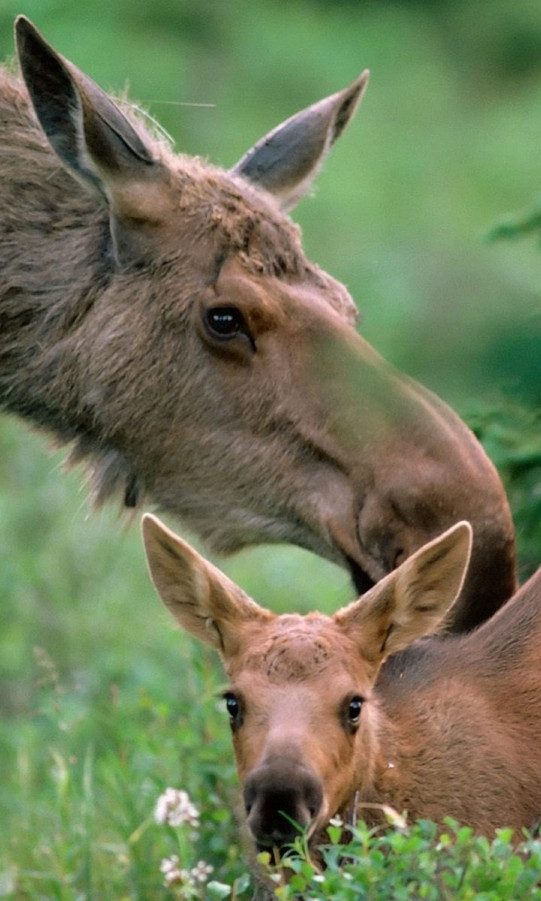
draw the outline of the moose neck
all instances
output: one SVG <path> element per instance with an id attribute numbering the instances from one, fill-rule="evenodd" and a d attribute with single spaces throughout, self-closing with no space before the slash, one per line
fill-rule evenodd
<path id="1" fill-rule="evenodd" d="M 94 455 L 110 473 L 102 473 L 103 496 L 118 488 L 135 491 L 136 478 L 121 448 L 115 447 L 114 429 L 102 425 L 96 413 L 96 402 L 84 373 L 85 350 L 88 341 L 83 327 L 97 304 L 107 302 L 107 289 L 116 273 L 110 251 L 109 216 L 100 199 L 81 187 L 60 164 L 29 111 L 26 93 L 20 84 L 4 72 L 0 74 L 0 109 L 3 131 L 9 138 L 0 157 L 0 181 L 2 185 L 2 211 L 0 217 L 0 244 L 2 248 L 0 295 L 0 405 L 7 411 L 16 414 L 49 431 L 61 444 L 74 441 L 73 460 Z M 102 327 L 99 339 L 104 344 L 108 337 Z M 108 319 L 115 318 L 113 308 Z"/>
<path id="2" fill-rule="evenodd" d="M 8 267 L 15 271 L 12 279 L 3 267 L 4 289 L 0 297 L 0 404 L 7 410 L 15 413 L 50 431 L 63 443 L 84 434 L 93 434 L 94 428 L 91 405 L 85 401 L 80 370 L 81 351 L 79 330 L 109 281 L 110 273 L 92 259 L 94 255 L 89 241 L 86 255 L 85 229 L 81 228 L 65 236 L 63 241 L 54 234 L 42 240 L 40 272 L 32 272 L 32 264 L 25 270 L 25 250 L 19 252 L 17 263 L 22 273 L 29 271 L 29 276 L 16 276 L 14 262 Z M 98 223 L 92 239 L 94 243 L 100 229 Z"/>
<path id="3" fill-rule="evenodd" d="M 3 129 L 10 138 L 0 158 L 0 178 L 2 185 L 2 213 L 0 220 L 2 255 L 2 279 L 0 287 L 0 403 L 6 408 L 53 430 L 61 437 L 72 436 L 77 429 L 78 392 L 77 377 L 68 377 L 76 363 L 70 351 L 71 338 L 98 296 L 102 293 L 110 276 L 110 262 L 103 259 L 103 252 L 107 245 L 107 214 L 93 197 L 82 189 L 65 171 L 53 154 L 29 113 L 25 93 L 16 81 L 2 74 L 0 95 Z"/>

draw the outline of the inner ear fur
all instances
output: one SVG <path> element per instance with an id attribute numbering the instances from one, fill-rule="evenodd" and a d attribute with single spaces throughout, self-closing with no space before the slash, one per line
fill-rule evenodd
<path id="1" fill-rule="evenodd" d="M 225 656 L 235 653 L 246 625 L 269 620 L 274 615 L 259 606 L 223 573 L 162 523 L 158 518 L 146 513 L 142 521 L 143 540 L 151 578 L 159 596 L 181 626 L 196 638 L 216 648 Z"/>
<path id="2" fill-rule="evenodd" d="M 150 141 L 99 86 L 55 50 L 28 19 L 20 15 L 15 22 L 16 46 L 22 73 L 39 123 L 51 146 L 67 169 L 89 190 L 96 191 L 103 197 L 110 210 L 112 240 L 118 262 L 123 265 L 141 262 L 141 255 L 153 251 L 152 233 L 155 225 L 163 220 L 171 205 L 167 167 L 156 158 Z"/>
<path id="3" fill-rule="evenodd" d="M 259 140 L 241 159 L 231 171 L 243 176 L 273 195 L 284 212 L 289 212 L 310 189 L 329 151 L 355 114 L 368 82 L 369 73 L 366 69 L 350 86 L 310 106 L 289 118 Z"/>
<path id="4" fill-rule="evenodd" d="M 460 594 L 471 554 L 472 530 L 468 521 L 458 523 L 411 555 L 403 564 L 384 578 L 359 599 L 336 613 L 334 619 L 345 630 L 356 638 L 364 658 L 377 667 L 387 656 L 404 648 L 415 640 L 434 633 L 441 628 L 450 609 Z"/>

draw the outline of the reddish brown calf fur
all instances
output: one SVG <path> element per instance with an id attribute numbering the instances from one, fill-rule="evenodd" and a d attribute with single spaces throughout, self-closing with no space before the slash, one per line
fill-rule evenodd
<path id="1" fill-rule="evenodd" d="M 213 547 L 225 551 L 264 541 L 291 541 L 349 568 L 360 591 L 378 580 L 421 545 L 460 518 L 471 520 L 474 531 L 473 565 L 450 625 L 465 630 L 492 613 L 515 587 L 514 533 L 506 499 L 496 472 L 471 432 L 441 401 L 388 366 L 354 330 L 355 307 L 345 288 L 305 258 L 298 230 L 285 214 L 309 187 L 326 154 L 355 111 L 368 77 L 365 72 L 349 87 L 298 113 L 259 142 L 229 173 L 172 151 L 161 135 L 155 136 L 125 103 L 120 106 L 44 41 L 32 24 L 20 16 L 15 27 L 22 77 L 0 69 L 0 405 L 72 444 L 71 460 L 90 463 L 98 502 L 120 489 L 129 508 L 148 500 L 177 515 Z"/>
<path id="2" fill-rule="evenodd" d="M 291 819 L 307 830 L 315 844 L 334 814 L 349 822 L 353 808 L 368 821 L 378 821 L 377 805 L 389 805 L 411 817 L 441 821 L 448 815 L 490 836 L 497 827 L 534 827 L 541 815 L 541 570 L 489 621 L 467 636 L 429 637 L 441 624 L 459 593 L 470 557 L 471 528 L 462 522 L 422 548 L 357 601 L 330 617 L 320 614 L 276 616 L 248 599 L 236 586 L 154 518 L 146 516 L 143 529 L 149 567 L 159 595 L 184 629 L 218 649 L 231 684 L 226 696 L 231 722 L 236 763 L 243 788 L 247 823 L 259 848 L 287 845 L 297 833 Z"/>

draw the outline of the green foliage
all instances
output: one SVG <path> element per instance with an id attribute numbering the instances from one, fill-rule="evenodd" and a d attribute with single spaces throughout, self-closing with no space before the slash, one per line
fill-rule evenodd
<path id="1" fill-rule="evenodd" d="M 426 821 L 394 828 L 382 835 L 370 830 L 362 823 L 354 828 L 351 842 L 342 846 L 329 834 L 330 843 L 322 849 L 323 868 L 316 866 L 303 851 L 302 842 L 298 842 L 293 855 L 284 857 L 278 870 L 268 871 L 269 882 L 276 885 L 274 897 L 283 901 L 292 901 L 301 897 L 305 901 L 328 899 L 335 901 L 421 901 L 527 901 L 539 901 L 541 897 L 541 843 L 527 836 L 514 848 L 510 830 L 499 830 L 492 841 L 474 835 L 472 830 L 449 820 L 443 830 Z"/>
<path id="2" fill-rule="evenodd" d="M 186 661 L 187 678 L 180 681 L 181 712 L 170 709 L 162 691 L 156 699 L 141 686 L 131 697 L 120 685 L 104 685 L 101 704 L 90 703 L 82 685 L 64 685 L 52 659 L 41 649 L 36 650 L 34 669 L 35 695 L 25 721 L 5 722 L 0 726 L 0 755 L 3 766 L 3 785 L 0 866 L 5 895 L 18 899 L 38 897 L 69 899 L 81 896 L 100 899 L 139 898 L 149 901 L 168 897 L 159 874 L 160 860 L 172 853 L 170 832 L 154 823 L 152 815 L 157 798 L 167 785 L 189 785 L 191 795 L 206 811 L 196 843 L 205 850 L 195 857 L 194 864 L 204 855 L 219 877 L 231 879 L 242 870 L 233 818 L 234 780 L 229 737 L 216 713 L 216 675 L 208 661 L 191 652 Z"/>
<path id="3" fill-rule="evenodd" d="M 512 239 L 519 239 L 534 233 L 541 239 L 541 195 L 534 197 L 534 202 L 531 209 L 525 212 L 507 216 L 499 221 L 488 234 L 489 240 Z"/>
<path id="4" fill-rule="evenodd" d="M 480 439 L 502 478 L 512 510 L 517 536 L 521 581 L 538 569 L 541 552 L 541 410 L 534 410 L 516 403 L 499 401 L 499 403 L 470 404 L 465 414 L 469 425 Z"/>

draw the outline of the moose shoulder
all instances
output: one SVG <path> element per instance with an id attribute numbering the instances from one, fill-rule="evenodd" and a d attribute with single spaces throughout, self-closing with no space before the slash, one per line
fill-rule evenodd
<path id="1" fill-rule="evenodd" d="M 358 600 L 329 617 L 321 614 L 277 616 L 255 604 L 214 567 L 152 517 L 144 517 L 143 529 L 150 572 L 161 598 L 183 628 L 219 650 L 231 685 L 226 693 L 238 773 L 243 787 L 247 822 L 258 847 L 281 846 L 294 840 L 296 823 L 308 830 L 312 844 L 323 838 L 329 819 L 338 813 L 348 822 L 354 810 L 370 822 L 378 805 L 386 804 L 413 817 L 441 821 L 448 815 L 490 836 L 497 827 L 534 828 L 541 811 L 541 571 L 487 623 L 466 636 L 427 637 L 440 627 L 460 591 L 470 556 L 471 528 L 461 522 L 425 546 Z"/>
<path id="2" fill-rule="evenodd" d="M 229 173 L 172 151 L 161 136 L 155 137 L 126 105 L 120 106 L 48 44 L 23 16 L 15 24 L 22 80 L 3 70 L 0 75 L 0 181 L 0 405 L 72 445 L 71 462 L 84 461 L 91 470 L 98 503 L 120 490 L 129 508 L 148 500 L 178 516 L 216 549 L 227 551 L 266 540 L 294 542 L 349 568 L 359 591 L 366 588 L 458 518 L 471 520 L 474 531 L 473 564 L 451 624 L 465 630 L 486 617 L 512 593 L 515 585 L 514 535 L 507 502 L 497 474 L 473 435 L 444 403 L 388 366 L 354 330 L 355 307 L 345 288 L 304 257 L 298 230 L 285 214 L 308 189 L 325 156 L 354 113 L 368 78 L 365 72 L 351 86 L 298 113 L 258 142 Z"/>

